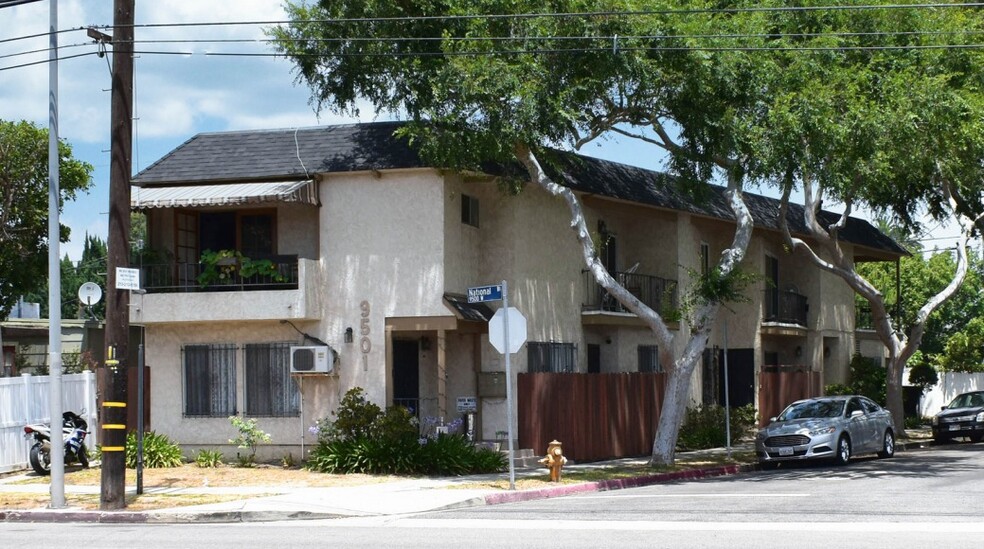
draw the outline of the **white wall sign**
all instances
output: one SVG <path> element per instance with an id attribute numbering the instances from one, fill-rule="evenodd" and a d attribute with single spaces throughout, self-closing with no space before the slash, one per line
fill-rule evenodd
<path id="1" fill-rule="evenodd" d="M 139 275 L 139 269 L 133 269 L 120 267 L 116 267 L 116 289 L 121 290 L 140 290 Z"/>

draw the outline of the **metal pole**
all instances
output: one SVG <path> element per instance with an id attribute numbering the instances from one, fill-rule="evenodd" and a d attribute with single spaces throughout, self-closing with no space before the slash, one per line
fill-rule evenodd
<path id="1" fill-rule="evenodd" d="M 50 488 L 51 508 L 65 508 L 64 471 L 64 445 L 62 433 L 62 415 L 63 411 L 61 378 L 62 374 L 61 311 L 61 287 L 59 250 L 60 236 L 59 205 L 60 188 L 59 173 L 60 167 L 58 145 L 58 74 L 57 1 L 50 0 L 49 60 L 49 130 L 48 134 L 49 210 L 48 254 L 49 270 L 49 319 L 50 427 L 51 441 L 50 461 L 51 483 Z"/>
<path id="2" fill-rule="evenodd" d="M 730 391 L 728 375 L 728 324 L 727 317 L 725 317 L 724 328 L 724 363 L 725 409 L 726 431 L 726 454 L 728 459 L 731 460 L 731 439 L 730 416 Z"/>
<path id="3" fill-rule="evenodd" d="M 507 282 L 503 279 L 502 286 L 503 307 L 505 311 L 503 318 L 504 341 L 503 342 L 505 361 L 507 404 L 508 459 L 509 463 L 510 490 L 515 490 L 515 473 L 514 454 L 513 431 L 513 409 L 512 380 L 510 360 L 509 335 L 508 296 Z"/>
<path id="4" fill-rule="evenodd" d="M 305 442 L 305 430 L 306 432 L 304 417 L 304 409 L 303 404 L 304 400 L 303 387 L 303 380 L 304 376 L 298 376 L 300 401 L 299 406 L 301 433 L 301 448 L 299 462 L 303 462 L 304 458 Z"/>
<path id="5" fill-rule="evenodd" d="M 144 375 L 145 359 L 143 337 L 141 337 L 141 341 L 138 346 L 137 379 L 137 430 L 136 434 L 137 450 L 136 477 L 136 492 L 138 495 L 143 494 L 143 476 L 144 454 L 143 450 L 144 428 Z M 143 327 L 140 328 L 142 333 Z"/>

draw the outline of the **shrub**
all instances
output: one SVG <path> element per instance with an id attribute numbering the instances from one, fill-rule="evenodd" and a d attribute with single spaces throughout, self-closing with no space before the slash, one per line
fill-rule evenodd
<path id="1" fill-rule="evenodd" d="M 908 380 L 910 384 L 921 388 L 923 392 L 936 385 L 939 380 L 937 371 L 932 365 L 926 362 L 919 362 L 911 367 Z"/>
<path id="2" fill-rule="evenodd" d="M 840 395 L 850 395 L 856 393 L 851 386 L 843 384 L 830 384 L 824 387 L 824 394 L 829 396 Z"/>
<path id="3" fill-rule="evenodd" d="M 165 435 L 151 431 L 145 433 L 143 437 L 143 467 L 148 468 L 163 468 L 178 467 L 182 465 L 184 461 L 180 447 Z M 127 468 L 137 468 L 137 446 L 136 433 L 132 431 L 127 436 L 125 448 L 125 462 Z"/>
<path id="4" fill-rule="evenodd" d="M 506 462 L 502 454 L 486 448 L 477 448 L 462 435 L 450 432 L 460 423 L 452 422 L 449 426 L 449 433 L 420 438 L 417 419 L 405 408 L 397 406 L 383 411 L 377 406 L 366 401 L 362 388 L 355 388 L 347 392 L 335 414 L 336 420 L 322 419 L 310 430 L 318 436 L 318 443 L 307 460 L 306 467 L 312 470 L 329 473 L 404 474 L 453 475 L 471 473 L 497 472 L 504 469 Z M 435 422 L 428 420 L 428 429 L 433 428 Z"/>
<path id="5" fill-rule="evenodd" d="M 716 405 L 705 406 L 700 405 L 696 407 L 688 409 L 683 423 L 681 427 L 677 443 L 678 448 L 685 451 L 701 449 L 722 447 L 726 445 L 727 441 L 725 410 L 722 406 Z M 747 405 L 742 407 L 732 408 L 730 416 L 732 442 L 740 440 L 751 430 L 755 423 L 756 414 L 753 406 Z"/>
<path id="6" fill-rule="evenodd" d="M 214 468 L 222 465 L 223 454 L 217 450 L 200 450 L 195 458 L 196 465 L 201 468 Z"/>
<path id="7" fill-rule="evenodd" d="M 873 360 L 857 353 L 852 356 L 850 367 L 851 386 L 856 394 L 865 396 L 884 406 L 886 397 L 886 383 L 887 373 L 885 368 L 879 365 Z"/>
<path id="8" fill-rule="evenodd" d="M 245 419 L 235 416 L 229 416 L 231 424 L 238 430 L 238 436 L 233 439 L 230 439 L 230 443 L 235 444 L 240 448 L 249 450 L 249 454 L 242 456 L 237 455 L 239 467 L 251 467 L 255 462 L 255 454 L 257 445 L 262 442 L 269 442 L 271 438 L 270 435 L 259 429 L 255 418 Z"/>

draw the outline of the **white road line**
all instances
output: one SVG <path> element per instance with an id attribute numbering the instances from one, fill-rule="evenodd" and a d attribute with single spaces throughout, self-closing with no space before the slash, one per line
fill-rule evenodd
<path id="1" fill-rule="evenodd" d="M 655 521 L 531 520 L 467 519 L 457 520 L 408 518 L 400 519 L 375 517 L 371 518 L 333 519 L 331 525 L 350 527 L 354 526 L 427 529 L 510 530 L 557 530 L 568 531 L 575 530 L 658 531 L 774 531 L 807 532 L 816 531 L 819 527 L 823 532 L 898 533 L 984 533 L 984 522 L 761 522 L 705 522 L 683 521 Z"/>

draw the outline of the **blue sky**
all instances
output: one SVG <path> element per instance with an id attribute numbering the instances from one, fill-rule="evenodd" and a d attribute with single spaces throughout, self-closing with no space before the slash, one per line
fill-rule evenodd
<path id="1" fill-rule="evenodd" d="M 137 44 L 136 50 L 168 51 L 175 55 L 143 54 L 135 60 L 134 163 L 135 174 L 198 132 L 323 125 L 358 121 L 326 113 L 319 116 L 309 104 L 308 88 L 295 85 L 291 64 L 285 60 L 268 57 L 208 57 L 205 52 L 270 52 L 266 45 L 243 43 L 204 44 L 204 43 Z M 110 78 L 108 58 L 87 55 L 59 62 L 59 135 L 73 146 L 75 156 L 94 165 L 94 185 L 89 194 L 66 206 L 60 221 L 72 228 L 72 241 L 61 246 L 61 254 L 79 260 L 85 233 L 107 237 L 110 128 Z M 286 17 L 277 0 L 159 0 L 137 3 L 135 13 L 136 24 L 279 21 Z M 50 0 L 0 10 L 0 68 L 48 59 L 46 36 L 22 40 L 17 38 L 48 32 Z M 0 71 L 0 120 L 28 120 L 47 127 L 48 64 L 42 64 Z M 83 28 L 112 24 L 111 0 L 63 0 L 58 2 L 60 35 L 59 42 L 63 56 L 97 51 Z M 259 25 L 136 28 L 136 40 L 263 39 Z M 660 159 L 649 146 L 639 146 L 628 139 L 615 139 L 586 146 L 582 153 L 654 169 L 660 168 Z M 365 108 L 362 121 L 374 120 L 371 108 Z M 21 53 L 35 50 L 43 51 L 25 56 Z"/>

